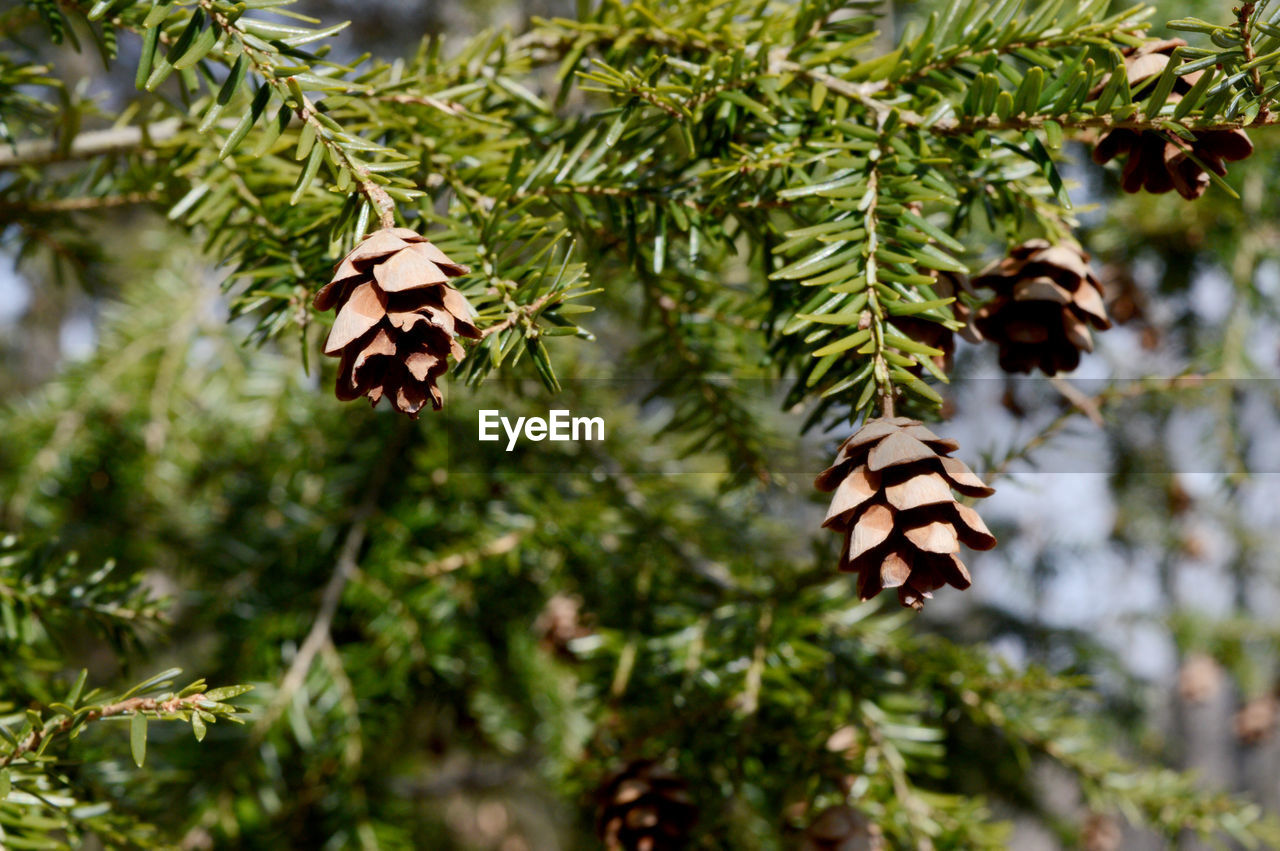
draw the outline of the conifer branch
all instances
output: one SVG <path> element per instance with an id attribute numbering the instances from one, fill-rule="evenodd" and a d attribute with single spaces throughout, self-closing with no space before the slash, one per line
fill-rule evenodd
<path id="1" fill-rule="evenodd" d="M 879 247 L 878 211 L 879 199 L 879 170 L 873 163 L 869 172 L 866 194 L 867 204 L 863 218 L 866 234 L 864 253 L 865 271 L 865 287 L 868 294 L 868 305 L 871 312 L 871 330 L 874 349 L 872 356 L 872 375 L 877 386 L 882 418 L 891 418 L 895 415 L 894 388 L 885 356 L 884 323 L 887 316 L 876 291 L 877 275 L 877 261 L 876 254 Z"/>
<path id="2" fill-rule="evenodd" d="M 353 513 L 346 533 L 335 560 L 333 569 L 321 595 L 321 601 L 312 624 L 272 699 L 255 724 L 255 737 L 260 738 L 275 723 L 305 680 L 316 658 L 330 638 L 330 631 L 348 583 L 359 571 L 358 557 L 367 536 L 369 522 L 375 513 L 390 475 L 391 463 L 383 463 L 377 467 L 365 487 L 363 497 Z M 408 435 L 408 420 L 399 419 L 394 435 L 386 448 L 385 457 L 392 460 L 398 456 Z"/>
<path id="3" fill-rule="evenodd" d="M 161 718 L 180 712 L 199 708 L 202 703 L 209 703 L 209 699 L 203 692 L 183 697 L 176 696 L 166 699 L 136 697 L 110 704 L 97 709 L 67 717 L 52 727 L 35 729 L 24 739 L 19 742 L 10 753 L 0 756 L 0 768 L 4 768 L 38 750 L 49 740 L 68 733 L 73 729 L 83 724 L 117 716 L 145 713 L 155 713 Z"/>
<path id="4" fill-rule="evenodd" d="M 277 93 L 285 103 L 291 103 L 298 118 L 314 129 L 316 142 L 329 152 L 333 161 L 347 168 L 352 174 L 360 192 L 364 195 L 377 213 L 381 228 L 395 227 L 395 202 L 384 188 L 372 179 L 370 170 L 351 156 L 346 148 L 330 137 L 330 131 L 318 118 L 313 105 L 302 89 L 289 86 L 290 77 L 280 78 L 270 57 L 247 40 L 245 31 L 218 8 L 212 0 L 198 0 L 198 4 L 218 27 L 235 40 L 256 71 Z"/>
<path id="5" fill-rule="evenodd" d="M 1250 67 L 1249 76 L 1254 96 L 1261 100 L 1265 95 L 1264 87 L 1261 77 L 1261 69 L 1256 61 L 1256 53 L 1253 40 L 1251 21 L 1257 4 L 1253 2 L 1244 2 L 1236 11 L 1242 49 L 1245 65 Z M 1268 105 L 1264 102 L 1256 117 L 1264 121 L 1269 115 Z"/>
<path id="6" fill-rule="evenodd" d="M 53 140 L 30 140 L 19 142 L 14 147 L 0 146 L 0 169 L 43 165 L 139 150 L 151 144 L 167 142 L 182 129 L 182 121 L 175 117 L 150 124 L 134 125 L 85 132 L 76 135 L 69 146 L 64 146 Z"/>
<path id="7" fill-rule="evenodd" d="M 504 331 L 519 323 L 526 323 L 554 298 L 560 294 L 554 291 L 545 293 L 526 305 L 520 305 L 513 309 L 503 320 L 479 330 L 482 339 L 496 333 Z"/>

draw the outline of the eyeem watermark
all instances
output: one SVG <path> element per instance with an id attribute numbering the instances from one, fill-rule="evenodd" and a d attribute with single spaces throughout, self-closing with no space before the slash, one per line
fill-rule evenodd
<path id="1" fill-rule="evenodd" d="M 519 417 L 513 422 L 495 409 L 483 409 L 478 412 L 478 440 L 483 441 L 497 441 L 501 440 L 500 427 L 507 437 L 506 451 L 512 451 L 523 433 L 524 438 L 536 442 L 547 440 L 558 442 L 575 441 L 604 441 L 604 421 L 602 417 L 572 417 L 570 411 L 562 409 L 548 411 L 548 418 L 536 417 Z"/>

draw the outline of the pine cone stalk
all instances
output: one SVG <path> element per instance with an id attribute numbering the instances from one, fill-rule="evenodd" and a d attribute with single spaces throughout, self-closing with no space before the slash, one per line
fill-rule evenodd
<path id="1" fill-rule="evenodd" d="M 859 573 L 857 588 L 860 599 L 871 599 L 886 588 L 896 588 L 901 605 L 920 609 L 933 591 L 947 584 L 965 590 L 971 583 L 970 574 L 958 554 L 961 543 L 975 550 L 990 550 L 997 542 L 975 510 L 955 500 L 953 489 L 968 497 L 985 497 L 993 493 L 961 460 L 949 456 L 959 445 L 934 434 L 920 422 L 903 416 L 872 419 L 842 444 L 834 464 L 818 476 L 814 484 L 820 491 L 835 492 L 823 525 L 845 536 L 839 569 Z"/>
<path id="2" fill-rule="evenodd" d="M 996 296 L 976 312 L 973 324 L 982 336 L 998 345 L 1000 367 L 1008 372 L 1028 372 L 1038 366 L 1047 376 L 1077 368 L 1081 352 L 1094 350 L 1089 326 L 1105 331 L 1111 324 L 1105 309 L 1102 286 L 1089 267 L 1089 255 L 1073 242 L 1054 244 L 1035 238 L 1014 248 L 1007 257 L 987 267 L 973 279 L 973 287 L 991 288 Z"/>
<path id="3" fill-rule="evenodd" d="M 332 280 L 316 294 L 315 307 L 323 311 L 337 308 L 335 321 L 324 347 L 324 354 L 341 358 L 335 392 L 343 402 L 366 395 L 375 407 L 384 396 L 400 411 L 415 419 L 428 400 L 437 411 L 444 402 L 436 380 L 447 371 L 449 355 L 459 362 L 466 354 L 455 337 L 480 338 L 471 305 L 448 281 L 470 270 L 450 259 L 428 239 L 408 228 L 384 228 L 367 235 L 337 266 Z"/>
<path id="4" fill-rule="evenodd" d="M 685 847 L 697 818 L 697 811 L 687 794 L 685 782 L 651 760 L 638 760 L 630 763 L 606 780 L 597 794 L 599 809 L 598 830 L 606 851 L 674 851 Z"/>

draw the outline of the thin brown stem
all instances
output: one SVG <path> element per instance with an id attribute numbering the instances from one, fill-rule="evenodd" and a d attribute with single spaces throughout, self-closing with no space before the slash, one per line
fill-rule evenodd
<path id="1" fill-rule="evenodd" d="M 17 143 L 13 148 L 0 148 L 0 169 L 31 165 L 43 165 L 72 160 L 86 159 L 102 155 L 132 151 L 149 142 L 154 143 L 166 141 L 181 130 L 181 120 L 173 118 L 151 124 L 117 127 L 78 134 L 67 148 L 62 149 L 56 141 L 48 139 L 30 140 Z"/>
<path id="2" fill-rule="evenodd" d="M 1257 3 L 1248 2 L 1241 5 L 1237 10 L 1237 19 L 1241 37 L 1243 56 L 1247 65 L 1254 62 L 1256 55 L 1252 39 L 1252 32 L 1251 19 Z M 1254 94 L 1258 99 L 1263 96 L 1264 90 L 1261 74 L 1261 70 L 1258 65 L 1254 65 L 1250 70 L 1250 79 Z M 1268 112 L 1265 104 L 1259 109 L 1258 118 L 1265 118 Z"/>
<path id="3" fill-rule="evenodd" d="M 311 627 L 270 703 L 259 718 L 254 729 L 255 738 L 260 738 L 280 716 L 294 695 L 303 684 L 316 658 L 330 638 L 330 631 L 347 584 L 359 572 L 358 557 L 367 535 L 368 524 L 374 513 L 392 466 L 384 462 L 377 469 L 366 486 L 363 499 L 355 510 L 329 579 L 322 593 L 321 602 Z M 402 421 L 385 453 L 388 458 L 399 457 L 407 432 L 407 421 Z"/>
<path id="4" fill-rule="evenodd" d="M 166 700 L 154 698 L 130 698 L 78 716 L 68 717 L 52 727 L 33 730 L 27 737 L 18 743 L 12 752 L 0 758 L 0 768 L 6 767 L 27 754 L 37 751 L 45 740 L 67 733 L 80 722 L 90 722 L 114 716 L 131 715 L 143 712 L 172 713 L 193 708 L 208 698 L 203 694 L 195 694 L 185 697 L 176 697 Z"/>
<path id="5" fill-rule="evenodd" d="M 233 36 L 240 45 L 257 73 L 280 94 L 286 103 L 297 101 L 294 111 L 303 122 L 313 127 L 317 144 L 323 145 L 332 156 L 333 160 L 348 169 L 360 191 L 377 212 L 381 228 L 395 227 L 395 202 L 383 187 L 373 180 L 367 167 L 352 159 L 347 152 L 330 137 L 330 132 L 319 119 L 309 99 L 304 95 L 298 98 L 289 86 L 290 77 L 282 79 L 276 76 L 273 64 L 262 52 L 247 41 L 244 30 L 215 6 L 211 0 L 198 0 L 199 5 L 219 28 Z"/>
<path id="6" fill-rule="evenodd" d="M 26 201 L 9 204 L 0 204 L 0 221 L 8 212 L 23 214 L 59 212 L 71 212 L 103 209 L 152 203 L 158 201 L 163 196 L 157 191 L 148 191 L 99 196 L 89 196 L 55 199 Z"/>
<path id="7" fill-rule="evenodd" d="M 1098 412 L 1115 403 L 1153 393 L 1181 391 L 1201 388 L 1210 376 L 1195 374 L 1187 374 L 1161 379 L 1138 379 L 1122 384 L 1114 384 L 1083 400 L 1088 408 Z M 1009 453 L 992 467 L 983 472 L 983 477 L 988 483 L 1005 474 L 1014 463 L 1027 457 L 1036 449 L 1048 443 L 1076 416 L 1083 412 L 1080 404 L 1073 404 L 1073 408 L 1062 413 L 1026 443 Z"/>
<path id="8" fill-rule="evenodd" d="M 881 417 L 886 419 L 895 417 L 895 407 L 894 394 L 891 384 L 886 391 L 883 387 L 880 398 L 881 404 Z"/>
<path id="9" fill-rule="evenodd" d="M 536 299 L 528 305 L 520 306 L 509 314 L 501 321 L 480 331 L 481 337 L 485 338 L 492 334 L 501 332 L 513 326 L 517 323 L 533 315 L 557 294 L 550 291 Z"/>
<path id="10" fill-rule="evenodd" d="M 410 575 L 432 578 L 452 572 L 495 556 L 505 554 L 516 548 L 524 537 L 524 532 L 512 531 L 476 549 L 466 552 L 450 554 L 428 564 L 405 569 L 403 572 Z"/>

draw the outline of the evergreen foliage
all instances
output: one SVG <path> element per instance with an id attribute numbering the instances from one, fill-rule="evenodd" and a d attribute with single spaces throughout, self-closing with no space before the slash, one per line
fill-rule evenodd
<path id="1" fill-rule="evenodd" d="M 343 27 L 305 17 L 291 0 L 26 0 L 0 13 L 0 226 L 25 275 L 52 293 L 82 288 L 105 300 L 93 354 L 50 375 L 20 375 L 21 351 L 6 351 L 0 433 L 0 646 L 0 848 L 108 847 L 391 848 L 591 847 L 596 788 L 628 761 L 653 759 L 681 777 L 699 811 L 694 848 L 785 848 L 824 806 L 849 803 L 896 849 L 1007 848 L 1012 814 L 1030 814 L 1071 847 L 1085 828 L 1050 811 L 1036 793 L 1039 766 L 1058 766 L 1094 812 L 1117 815 L 1171 845 L 1190 835 L 1280 848 L 1280 826 L 1256 804 L 1173 769 L 1158 742 L 1116 748 L 1133 707 L 1118 707 L 1117 665 L 1080 636 L 1053 635 L 1073 649 L 1015 666 L 991 647 L 998 635 L 1033 631 L 1015 617 L 974 610 L 985 634 L 859 600 L 789 454 L 813 426 L 841 430 L 881 412 L 939 419 L 949 377 L 935 331 L 959 332 L 979 293 L 938 291 L 942 274 L 966 274 L 1028 239 L 1077 240 L 1112 264 L 1164 251 L 1167 290 L 1151 296 L 1180 306 L 1194 259 L 1231 267 L 1238 297 L 1224 330 L 1185 313 L 1170 325 L 1184 357 L 1157 378 L 1113 381 L 1094 393 L 1054 384 L 1074 408 L 1038 397 L 1030 436 L 974 467 L 995 484 L 1086 415 L 1116 423 L 1115 493 L 1142 504 L 1177 405 L 1220 406 L 1232 523 L 1241 515 L 1249 463 L 1232 388 L 1175 377 L 1185 372 L 1250 375 L 1249 314 L 1268 311 L 1252 282 L 1271 249 L 1250 227 L 1261 208 L 1258 166 L 1235 164 L 1194 208 L 1173 197 L 1114 202 L 1129 229 L 1118 239 L 1103 214 L 1073 209 L 1068 191 L 1085 143 L 1118 128 L 1191 142 L 1197 133 L 1247 127 L 1264 152 L 1280 82 L 1280 4 L 1250 2 L 1225 19 L 1168 22 L 1189 38 L 1160 75 L 1131 88 L 1124 52 L 1146 42 L 1154 9 L 1089 0 L 923 2 L 897 34 L 876 1 L 693 0 L 579 3 L 578 14 L 452 42 L 430 37 L 405 59 L 336 59 L 331 46 Z M 411 422 L 331 400 L 315 293 L 362 235 L 389 226 L 411 226 L 472 271 L 453 281 L 476 309 L 480 336 L 451 374 L 448 417 L 471 425 L 479 408 L 539 402 L 610 413 L 604 444 L 494 446 L 459 466 L 440 417 Z M 1271 675 L 1246 664 L 1276 642 L 1245 610 L 1220 624 L 1175 617 L 1181 650 L 1211 649 L 1258 695 Z M 538 638 L 538 614 L 557 593 L 581 599 L 584 628 L 556 655 Z M 71 48 L 134 80 L 109 98 L 58 74 Z M 1132 552 L 1168 551 L 1174 511 L 1148 529 L 1125 503 L 1116 538 Z M 499 830 L 457 815 L 488 799 L 512 814 Z M 149 676 L 171 662 L 205 675 L 184 688 L 176 669 Z M 1266 549 L 1256 539 L 1238 555 L 1242 572 Z M 1190 90 L 1171 100 L 1176 77 L 1201 71 Z"/>

